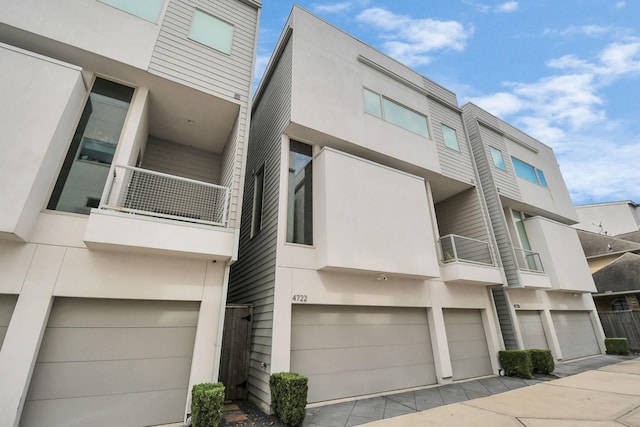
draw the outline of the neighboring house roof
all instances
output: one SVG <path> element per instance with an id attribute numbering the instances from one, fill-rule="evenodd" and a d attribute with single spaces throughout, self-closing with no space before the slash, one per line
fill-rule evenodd
<path id="1" fill-rule="evenodd" d="M 582 230 L 577 230 L 578 236 L 584 251 L 587 258 L 610 255 L 612 254 L 626 252 L 640 252 L 640 243 L 630 239 L 622 239 L 618 236 L 614 237 L 599 234 Z M 626 233 L 630 235 L 634 233 Z M 640 240 L 640 233 L 638 237 Z"/>
<path id="2" fill-rule="evenodd" d="M 628 291 L 636 291 L 640 290 L 640 255 L 628 252 L 624 254 L 619 258 L 610 264 L 604 267 L 593 274 L 594 281 L 599 294 L 611 292 L 616 293 Z"/>
<path id="3" fill-rule="evenodd" d="M 633 231 L 635 232 L 626 233 L 615 236 L 616 238 L 633 242 L 640 243 L 640 231 Z"/>

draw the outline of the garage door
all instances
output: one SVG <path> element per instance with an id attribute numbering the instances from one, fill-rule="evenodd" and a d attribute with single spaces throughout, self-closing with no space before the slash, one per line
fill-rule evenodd
<path id="1" fill-rule="evenodd" d="M 21 426 L 148 426 L 182 421 L 185 406 L 198 312 L 198 303 L 186 302 L 140 301 L 65 298 L 56 298 L 41 346 L 21 420 Z"/>
<path id="2" fill-rule="evenodd" d="M 480 310 L 460 309 L 445 309 L 443 312 L 447 337 L 453 372 L 453 380 L 457 380 L 488 375 L 493 373 L 484 329 Z"/>
<path id="3" fill-rule="evenodd" d="M 524 347 L 527 349 L 549 349 L 548 345 L 539 311 L 518 311 L 517 316 L 521 333 L 523 339 Z"/>
<path id="4" fill-rule="evenodd" d="M 17 295 L 8 295 L 4 294 L 0 296 L 0 348 L 1 348 L 17 301 Z"/>
<path id="5" fill-rule="evenodd" d="M 599 354 L 600 350 L 594 330 L 590 319 L 589 312 L 571 311 L 553 311 L 551 314 L 564 360 L 592 355 Z"/>
<path id="6" fill-rule="evenodd" d="M 413 308 L 293 305 L 292 313 L 291 370 L 309 376 L 308 402 L 316 402 L 432 384 L 436 383 L 435 371 L 425 308 Z"/>

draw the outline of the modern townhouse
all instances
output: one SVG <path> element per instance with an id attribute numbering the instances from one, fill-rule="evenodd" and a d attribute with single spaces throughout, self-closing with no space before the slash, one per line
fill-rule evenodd
<path id="1" fill-rule="evenodd" d="M 498 374 L 497 352 L 502 348 L 549 347 L 558 359 L 600 353 L 602 334 L 590 294 L 595 289 L 574 230 L 565 225 L 577 221 L 551 149 L 474 106 L 459 107 L 455 94 L 300 8 L 294 7 L 254 97 L 242 218 L 239 259 L 231 268 L 228 302 L 254 305 L 249 394 L 266 409 L 270 402 L 268 375 L 281 371 L 295 371 L 308 376 L 310 404 Z M 589 349 L 570 351 L 574 321 L 588 322 Z M 498 168 L 490 156 L 494 149 L 501 150 L 503 161 Z M 525 168 L 532 168 L 536 184 L 522 177 Z M 529 321 L 535 321 L 544 335 L 529 330 Z"/>
<path id="2" fill-rule="evenodd" d="M 0 358 L 0 426 L 140 426 L 183 422 L 191 384 L 217 380 L 230 264 L 237 256 L 251 93 L 260 0 L 187 1 L 163 0 L 132 2 L 109 0 L 3 0 L 0 4 L 1 124 L 0 155 Z"/>

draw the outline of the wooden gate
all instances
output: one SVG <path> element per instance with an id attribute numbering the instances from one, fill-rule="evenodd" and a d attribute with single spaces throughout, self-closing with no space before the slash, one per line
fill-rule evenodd
<path id="1" fill-rule="evenodd" d="M 248 398 L 247 387 L 249 376 L 249 364 L 252 327 L 252 320 L 253 306 L 247 305 L 227 305 L 226 307 L 221 356 L 219 379 L 225 386 L 226 391 L 225 395 L 226 399 L 245 400 Z"/>

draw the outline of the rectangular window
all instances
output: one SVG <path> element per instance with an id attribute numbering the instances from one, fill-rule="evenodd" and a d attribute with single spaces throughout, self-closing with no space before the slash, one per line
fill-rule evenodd
<path id="1" fill-rule="evenodd" d="M 132 88 L 99 78 L 96 79 L 68 151 L 47 207 L 49 209 L 68 212 L 88 214 L 91 207 L 95 207 L 101 197 L 134 91 Z"/>
<path id="2" fill-rule="evenodd" d="M 98 0 L 101 2 L 107 4 L 151 22 L 156 23 L 158 19 L 164 3 L 164 0 L 134 0 L 136 1 L 128 0 Z"/>
<path id="3" fill-rule="evenodd" d="M 446 146 L 457 151 L 460 151 L 459 143 L 458 142 L 456 132 L 454 129 L 447 126 L 443 124 L 441 124 L 442 131 L 444 140 Z"/>
<path id="4" fill-rule="evenodd" d="M 193 40 L 208 46 L 225 53 L 229 54 L 231 53 L 233 33 L 233 27 L 232 25 L 202 11 L 196 9 L 194 12 L 189 38 Z"/>
<path id="5" fill-rule="evenodd" d="M 491 155 L 493 160 L 494 166 L 500 169 L 505 170 L 506 170 L 506 168 L 503 157 L 502 153 L 500 150 L 493 147 L 490 147 Z"/>
<path id="6" fill-rule="evenodd" d="M 542 171 L 512 156 L 512 160 L 516 174 L 519 177 L 546 188 L 547 184 L 546 180 Z"/>
<path id="7" fill-rule="evenodd" d="M 263 203 L 264 191 L 264 165 L 262 165 L 258 171 L 254 175 L 254 192 L 253 203 L 252 218 L 251 237 L 253 237 L 261 230 L 262 226 Z"/>
<path id="8" fill-rule="evenodd" d="M 287 242 L 311 245 L 313 244 L 313 233 L 312 178 L 313 176 L 312 147 L 308 145 L 292 140 L 291 139 L 289 154 L 288 199 L 287 220 Z"/>
<path id="9" fill-rule="evenodd" d="M 426 117 L 412 110 L 397 103 L 374 92 L 364 89 L 365 112 L 381 118 L 390 123 L 394 124 L 419 135 L 428 138 L 429 134 L 428 126 Z"/>

